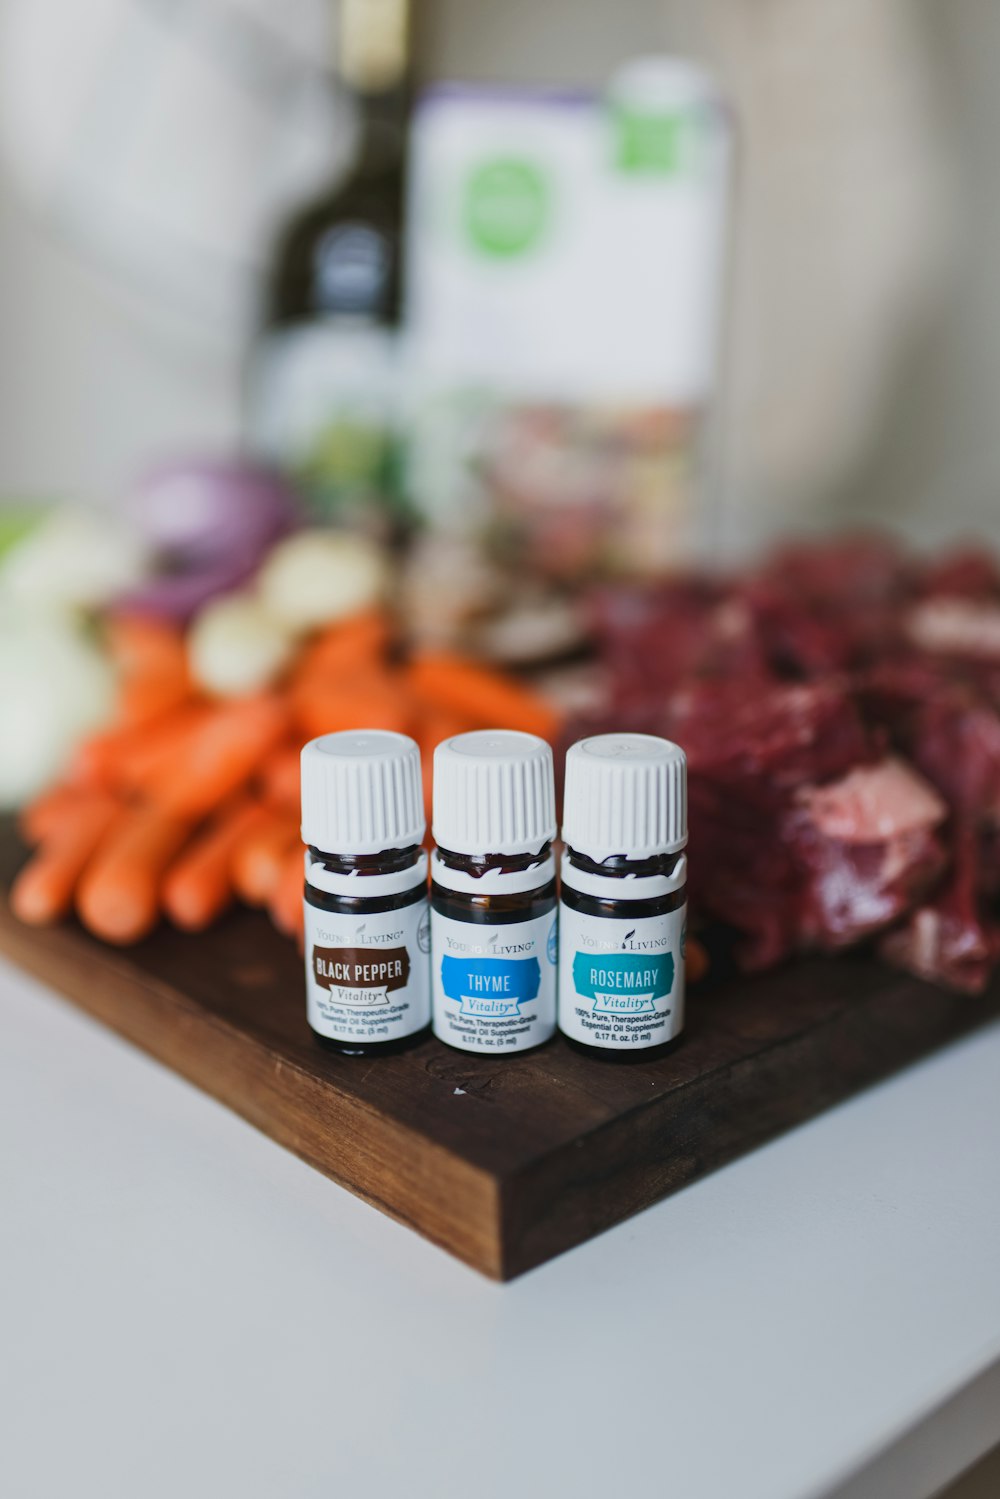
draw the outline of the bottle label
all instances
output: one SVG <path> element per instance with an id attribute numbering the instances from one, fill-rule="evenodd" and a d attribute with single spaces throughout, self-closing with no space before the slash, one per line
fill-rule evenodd
<path id="1" fill-rule="evenodd" d="M 307 1010 L 310 1027 L 321 1036 L 344 1042 L 380 1042 L 403 1038 L 425 1027 L 430 1020 L 429 909 L 426 899 L 399 909 L 360 916 L 330 913 L 305 901 L 305 930 Z"/>
<path id="2" fill-rule="evenodd" d="M 456 920 L 432 910 L 433 968 L 433 1026 L 435 1034 L 447 1044 L 468 1052 L 509 1054 L 542 1044 L 555 1032 L 558 913 L 554 910 L 525 922 L 483 925 Z"/>
<path id="3" fill-rule="evenodd" d="M 635 919 L 599 917 L 584 914 L 562 905 L 560 919 L 559 1027 L 565 1035 L 584 1044 L 610 1050 L 638 1050 L 658 1046 L 680 1034 L 684 1020 L 684 957 L 686 926 L 686 905 L 666 914 Z"/>

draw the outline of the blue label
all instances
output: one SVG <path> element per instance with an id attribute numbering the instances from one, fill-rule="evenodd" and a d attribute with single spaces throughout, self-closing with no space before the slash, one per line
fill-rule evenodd
<path id="1" fill-rule="evenodd" d="M 656 1012 L 656 1000 L 669 995 L 673 986 L 675 968 L 673 955 L 668 952 L 655 955 L 628 953 L 612 953 L 588 954 L 577 951 L 573 960 L 573 981 L 579 996 L 594 1000 L 594 1013 L 631 1015 Z"/>
<path id="2" fill-rule="evenodd" d="M 538 997 L 541 979 L 539 959 L 464 958 L 446 955 L 441 959 L 441 977 L 444 993 L 450 999 L 460 1002 L 462 1014 L 487 1019 L 519 1015 L 519 1005 Z"/>

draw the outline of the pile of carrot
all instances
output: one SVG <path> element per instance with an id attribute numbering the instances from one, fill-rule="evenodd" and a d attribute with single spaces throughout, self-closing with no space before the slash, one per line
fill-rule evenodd
<path id="1" fill-rule="evenodd" d="M 388 615 L 372 610 L 327 628 L 306 642 L 286 676 L 271 690 L 239 698 L 209 700 L 192 685 L 183 634 L 170 625 L 136 617 L 119 617 L 108 625 L 108 645 L 120 671 L 119 707 L 115 724 L 83 743 L 64 779 L 23 811 L 20 832 L 33 851 L 11 890 L 11 907 L 22 921 L 47 925 L 74 910 L 91 932 L 112 943 L 140 941 L 165 917 L 186 931 L 209 927 L 236 899 L 266 909 L 282 933 L 301 935 L 303 854 L 299 833 L 299 754 L 302 743 L 316 735 L 341 729 L 380 728 L 410 733 L 421 746 L 428 785 L 433 748 L 443 737 L 490 725 L 519 729 L 553 739 L 559 726 L 555 713 L 537 694 L 503 674 L 442 651 L 399 657 Z"/>

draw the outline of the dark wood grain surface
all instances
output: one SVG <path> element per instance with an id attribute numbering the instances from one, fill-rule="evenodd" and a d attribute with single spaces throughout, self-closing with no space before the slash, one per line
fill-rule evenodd
<path id="1" fill-rule="evenodd" d="M 206 935 L 186 936 L 164 927 L 134 949 L 112 950 L 72 923 L 42 932 L 23 927 L 9 913 L 4 893 L 22 855 L 9 828 L 0 831 L 0 951 L 335 1180 L 490 1276 L 508 1279 L 577 1244 L 1000 1012 L 1000 985 L 980 999 L 948 993 L 877 965 L 865 956 L 808 960 L 755 980 L 736 980 L 690 994 L 686 1038 L 674 1054 L 651 1064 L 607 1064 L 575 1054 L 558 1039 L 535 1054 L 501 1059 L 468 1057 L 431 1040 L 402 1055 L 373 1060 L 340 1058 L 316 1047 L 305 1022 L 302 963 L 294 947 L 256 913 L 237 910 Z"/>

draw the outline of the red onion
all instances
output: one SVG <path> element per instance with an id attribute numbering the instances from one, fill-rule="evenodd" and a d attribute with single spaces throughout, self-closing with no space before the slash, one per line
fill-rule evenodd
<path id="1" fill-rule="evenodd" d="M 301 522 L 296 494 L 285 478 L 267 469 L 236 460 L 204 460 L 171 463 L 153 470 L 140 482 L 129 503 L 137 528 L 156 550 L 161 571 L 140 588 L 119 599 L 117 606 L 184 621 L 207 601 L 239 586 L 254 574 L 273 544 Z"/>

